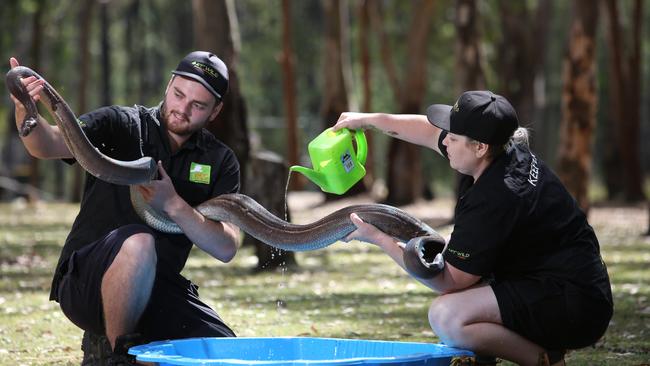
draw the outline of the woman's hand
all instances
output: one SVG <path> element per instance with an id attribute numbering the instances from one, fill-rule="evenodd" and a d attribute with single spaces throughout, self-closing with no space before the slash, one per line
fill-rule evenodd
<path id="1" fill-rule="evenodd" d="M 333 127 L 333 130 L 336 131 L 341 129 L 346 128 L 354 130 L 361 129 L 366 129 L 374 127 L 372 123 L 372 113 L 344 112 L 340 116 L 337 122 Z"/>
<path id="2" fill-rule="evenodd" d="M 342 241 L 348 242 L 352 240 L 357 240 L 366 242 L 374 244 L 381 246 L 381 243 L 386 239 L 392 240 L 392 238 L 374 226 L 363 221 L 355 212 L 350 215 L 350 219 L 356 227 L 356 229 L 345 237 Z"/>

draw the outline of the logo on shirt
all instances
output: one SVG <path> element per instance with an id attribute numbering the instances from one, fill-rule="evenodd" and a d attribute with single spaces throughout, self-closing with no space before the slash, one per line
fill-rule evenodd
<path id="1" fill-rule="evenodd" d="M 470 254 L 452 249 L 448 247 L 446 250 L 449 253 L 454 255 L 458 258 L 464 260 L 469 258 L 470 256 Z"/>
<path id="2" fill-rule="evenodd" d="M 192 162 L 190 167 L 189 176 L 189 180 L 192 182 L 204 184 L 210 184 L 210 179 L 211 165 L 205 165 Z"/>

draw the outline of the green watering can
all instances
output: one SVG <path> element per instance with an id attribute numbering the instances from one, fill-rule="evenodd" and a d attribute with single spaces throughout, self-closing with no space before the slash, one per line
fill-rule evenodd
<path id="1" fill-rule="evenodd" d="M 352 132 L 346 128 L 336 131 L 329 128 L 323 132 L 308 144 L 308 150 L 312 163 L 313 169 L 300 166 L 291 166 L 289 171 L 295 171 L 304 175 L 318 186 L 325 192 L 337 194 L 343 194 L 364 176 L 366 172 L 364 165 L 367 157 L 367 143 L 365 135 L 361 129 Z M 357 151 L 355 152 L 352 142 L 353 137 L 356 141 Z"/>

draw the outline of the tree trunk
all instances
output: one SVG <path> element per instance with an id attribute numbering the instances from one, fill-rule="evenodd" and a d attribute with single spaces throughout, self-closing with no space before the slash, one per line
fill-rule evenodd
<path id="1" fill-rule="evenodd" d="M 456 0 L 455 26 L 457 36 L 455 48 L 455 58 L 456 62 L 455 75 L 456 95 L 460 95 L 463 91 L 486 89 L 486 83 L 483 68 L 483 58 L 480 46 L 480 35 L 478 29 L 478 18 L 476 0 Z M 458 196 L 461 173 L 455 172 L 455 194 Z"/>
<path id="2" fill-rule="evenodd" d="M 87 91 L 88 81 L 90 77 L 90 67 L 92 63 L 89 47 L 90 32 L 91 28 L 93 8 L 95 0 L 84 0 L 81 6 L 79 16 L 79 69 L 78 101 L 76 110 L 78 115 L 85 113 L 88 107 L 87 102 Z M 72 202 L 80 202 L 83 186 L 84 170 L 77 164 L 74 165 L 71 198 Z"/>
<path id="3" fill-rule="evenodd" d="M 325 40 L 324 65 L 324 86 L 321 113 L 323 124 L 323 130 L 334 125 L 342 113 L 350 110 L 349 91 L 351 68 L 349 56 L 349 42 L 347 0 L 322 0 L 325 17 Z M 350 188 L 343 196 L 348 196 L 357 194 L 367 191 L 364 180 Z M 326 200 L 339 199 L 340 195 L 326 194 Z"/>
<path id="4" fill-rule="evenodd" d="M 135 43 L 135 48 L 130 56 L 130 61 L 133 66 L 138 72 L 138 95 L 137 100 L 144 103 L 154 100 L 159 102 L 160 94 L 160 86 L 164 85 L 163 75 L 168 75 L 168 70 L 161 70 L 162 63 L 158 61 L 162 58 L 162 53 L 159 47 L 155 45 L 151 46 L 141 40 L 141 35 L 145 34 L 159 32 L 154 21 L 162 16 L 154 2 L 135 0 L 131 7 L 134 13 L 129 13 L 127 17 L 127 22 L 134 22 L 131 31 L 134 31 Z"/>
<path id="5" fill-rule="evenodd" d="M 434 0 L 423 0 L 412 4 L 412 22 L 407 36 L 408 60 L 405 66 L 403 83 L 395 93 L 398 97 L 399 105 L 399 113 L 422 113 L 422 104 L 426 86 L 428 38 L 431 21 L 434 13 Z M 388 195 L 386 199 L 387 204 L 400 205 L 411 203 L 422 197 L 426 187 L 422 174 L 421 153 L 421 147 L 396 139 L 391 139 L 388 156 L 388 177 L 387 181 Z"/>
<path id="6" fill-rule="evenodd" d="M 295 78 L 295 59 L 292 46 L 292 41 L 291 0 L 282 0 L 282 13 L 283 19 L 282 23 L 283 47 L 283 51 L 280 58 L 283 72 L 283 78 L 284 102 L 286 117 L 287 149 L 286 153 L 288 164 L 291 166 L 299 164 L 297 113 L 296 101 Z M 301 175 L 296 174 L 294 179 L 291 181 L 289 189 L 295 190 L 301 188 L 303 180 Z"/>
<path id="7" fill-rule="evenodd" d="M 249 196 L 258 202 L 270 212 L 278 217 L 285 219 L 285 202 L 286 197 L 280 194 L 285 188 L 284 183 L 288 173 L 288 169 L 284 160 L 278 155 L 274 153 L 266 151 L 267 152 L 257 152 L 252 155 L 249 166 L 249 180 L 246 185 L 248 189 Z M 247 234 L 244 239 L 244 245 L 253 244 L 258 261 L 255 271 L 267 271 L 279 268 L 293 267 L 297 266 L 294 253 L 281 250 L 267 245 Z M 290 217 L 289 212 L 286 212 L 286 220 L 290 222 Z"/>
<path id="8" fill-rule="evenodd" d="M 477 17 L 476 0 L 456 0 L 456 12 L 455 23 L 457 35 L 456 50 L 456 81 L 458 88 L 456 95 L 468 90 L 474 90 L 485 89 L 486 86 L 482 63 L 482 56 L 480 50 L 480 36 L 477 27 Z"/>
<path id="9" fill-rule="evenodd" d="M 534 103 L 536 90 L 535 81 L 542 73 L 541 67 L 545 58 L 546 40 L 549 25 L 548 16 L 549 0 L 538 1 L 537 8 L 532 17 L 526 2 L 515 2 L 499 0 L 499 12 L 502 29 L 502 38 L 498 46 L 498 60 L 497 72 L 500 80 L 499 92 L 511 102 L 517 111 L 519 119 L 522 124 L 527 125 L 534 121 Z"/>
<path id="10" fill-rule="evenodd" d="M 341 3 L 345 0 L 323 0 L 322 2 L 325 14 L 325 39 L 324 82 L 323 99 L 321 113 L 323 124 L 323 129 L 330 127 L 335 123 L 342 112 L 349 110 L 349 102 L 348 97 L 349 81 L 347 77 L 350 71 L 345 69 L 350 67 L 347 55 L 347 51 L 344 46 L 344 37 L 348 37 L 347 28 L 347 18 L 344 12 L 347 8 Z"/>
<path id="11" fill-rule="evenodd" d="M 631 41 L 627 42 L 623 39 L 626 32 L 622 28 L 619 19 L 618 2 L 613 0 L 605 0 L 605 6 L 608 23 L 609 74 L 610 78 L 610 101 L 613 115 L 610 120 L 614 126 L 615 138 L 619 158 L 615 159 L 610 152 L 610 163 L 607 171 L 609 175 L 608 182 L 617 179 L 622 182 L 620 196 L 625 202 L 635 202 L 644 198 L 642 183 L 641 165 L 639 157 L 640 109 L 640 83 L 641 27 L 642 0 L 635 0 L 632 17 Z M 617 192 L 610 192 L 610 197 L 614 197 Z M 625 43 L 632 46 L 626 48 Z M 628 54 L 626 49 L 631 49 Z M 614 186 L 608 188 L 618 188 Z"/>
<path id="12" fill-rule="evenodd" d="M 277 175 L 268 180 L 254 173 L 248 179 L 250 147 L 246 122 L 246 111 L 244 99 L 241 93 L 237 75 L 236 63 L 239 47 L 239 33 L 237 19 L 233 0 L 194 0 L 193 8 L 196 42 L 199 49 L 212 51 L 220 57 L 226 64 L 229 70 L 229 91 L 224 100 L 224 106 L 221 112 L 208 128 L 217 137 L 233 149 L 240 163 L 242 192 L 252 197 L 257 197 L 264 202 L 264 200 L 282 197 L 277 193 L 283 191 L 284 186 L 279 189 L 269 189 L 273 182 L 284 182 L 284 179 L 278 180 Z M 267 263 L 265 269 L 271 269 L 281 266 L 285 263 L 295 263 L 293 253 L 280 251 L 274 253 L 272 261 L 267 257 L 268 249 L 266 245 L 256 242 L 256 253 L 263 257 L 258 257 L 258 263 L 263 264 Z M 263 185 L 252 185 L 254 181 Z M 268 207 L 271 211 L 274 207 Z"/>
<path id="13" fill-rule="evenodd" d="M 384 28 L 383 16 L 381 6 L 381 2 L 377 1 L 371 1 L 368 5 L 370 22 L 373 32 L 377 34 L 379 38 L 380 50 L 380 55 L 383 67 L 386 73 L 387 79 L 393 93 L 395 100 L 400 100 L 401 96 L 401 87 L 396 66 L 392 57 L 393 52 L 390 46 L 390 42 Z"/>
<path id="14" fill-rule="evenodd" d="M 591 143 L 596 121 L 597 95 L 595 80 L 595 39 L 598 16 L 598 7 L 593 6 L 592 0 L 577 0 L 575 5 L 568 43 L 563 65 L 562 119 L 560 129 L 560 142 L 558 156 L 558 174 L 570 193 L 576 198 L 580 207 L 586 212 L 589 208 L 588 191 L 588 186 L 591 170 Z"/>
<path id="15" fill-rule="evenodd" d="M 111 51 L 109 37 L 110 20 L 109 17 L 109 4 L 105 1 L 100 1 L 100 30 L 101 28 L 100 37 L 101 51 L 102 81 L 101 85 L 102 95 L 102 105 L 106 106 L 112 104 L 111 74 L 112 74 L 110 59 L 111 57 Z"/>
<path id="16" fill-rule="evenodd" d="M 550 25 L 554 9 L 551 0 L 539 0 L 535 16 L 534 27 L 532 41 L 537 47 L 534 63 L 535 67 L 533 70 L 534 74 L 533 89 L 532 97 L 533 101 L 532 115 L 527 119 L 522 120 L 524 127 L 532 126 L 537 133 L 530 135 L 530 146 L 537 151 L 541 150 L 542 155 L 545 156 L 543 148 L 547 151 L 555 151 L 548 148 L 552 137 L 555 142 L 556 130 L 550 127 L 548 123 L 543 123 L 546 119 L 547 99 L 546 95 L 547 91 L 547 76 L 545 71 L 548 47 L 548 35 L 550 31 Z"/>
<path id="17" fill-rule="evenodd" d="M 29 172 L 28 168 L 29 164 L 29 156 L 25 151 L 24 147 L 19 138 L 15 122 L 14 109 L 13 103 L 7 110 L 5 127 L 6 131 L 3 138 L 2 151 L 2 163 L 0 166 L 0 174 L 19 180 L 18 170 L 24 170 L 22 183 L 26 183 L 25 177 Z M 4 10 L 3 22 L 0 26 L 4 32 L 3 34 L 10 34 L 9 30 L 17 29 L 18 21 L 21 17 L 18 9 L 19 5 L 17 1 L 12 1 L 5 5 Z M 0 187 L 0 199 L 6 200 L 14 198 L 16 194 L 15 190 L 8 188 Z M 18 37 L 11 37 L 1 38 L 9 42 L 2 45 L 14 50 L 20 42 Z"/>
<path id="18" fill-rule="evenodd" d="M 43 28 L 42 22 L 42 18 L 45 12 L 46 4 L 45 0 L 38 0 L 33 19 L 31 51 L 33 56 L 31 67 L 36 70 L 39 70 L 41 65 L 41 52 Z M 41 185 L 39 170 L 40 163 L 38 159 L 30 157 L 29 184 L 35 188 L 40 189 Z M 36 195 L 29 195 L 28 200 L 34 201 L 40 198 Z"/>
<path id="19" fill-rule="evenodd" d="M 223 102 L 223 108 L 215 120 L 208 125 L 208 130 L 232 149 L 238 158 L 241 168 L 242 191 L 247 190 L 244 186 L 246 181 L 246 166 L 248 162 L 250 149 L 247 126 L 245 102 L 241 93 L 237 73 L 237 59 L 239 47 L 239 29 L 233 0 L 193 0 L 193 14 L 195 26 L 194 31 L 196 44 L 199 49 L 213 52 L 217 55 L 226 63 L 229 73 L 229 91 Z"/>
<path id="20" fill-rule="evenodd" d="M 142 52 L 139 50 L 143 47 L 138 47 L 140 42 L 138 42 L 139 36 L 139 27 L 141 15 L 141 11 L 140 0 L 132 0 L 127 6 L 122 14 L 124 34 L 123 44 L 126 51 L 128 70 L 136 70 L 140 76 L 145 72 L 137 66 L 140 66 Z M 140 103 L 145 103 L 140 93 L 139 82 L 142 76 L 138 77 L 128 77 L 124 79 L 127 98 L 136 100 Z"/>
<path id="21" fill-rule="evenodd" d="M 623 76 L 621 56 L 622 51 L 618 45 L 620 41 L 620 32 L 618 20 L 617 7 L 604 1 L 603 6 L 609 23 L 607 27 L 608 31 L 608 68 L 609 84 L 608 93 L 610 108 L 610 114 L 608 112 L 607 135 L 612 137 L 611 142 L 605 146 L 604 168 L 606 185 L 609 199 L 620 199 L 624 200 L 625 190 L 624 168 L 621 162 L 622 157 L 620 143 L 622 138 L 620 135 L 620 129 L 616 126 L 622 123 L 621 118 L 623 113 L 621 104 L 624 99 L 622 87 L 622 80 Z M 611 13 L 616 11 L 616 15 Z"/>
<path id="22" fill-rule="evenodd" d="M 360 21 L 359 30 L 359 41 L 362 87 L 362 97 L 361 112 L 372 112 L 372 106 L 371 71 L 371 63 L 369 41 L 370 13 L 370 7 L 369 2 L 372 0 L 363 0 L 359 5 L 359 17 Z M 366 175 L 364 178 L 366 187 L 372 187 L 374 180 L 374 165 L 371 158 L 366 163 Z M 374 151 L 374 144 L 372 131 L 368 131 L 366 135 L 368 151 Z"/>

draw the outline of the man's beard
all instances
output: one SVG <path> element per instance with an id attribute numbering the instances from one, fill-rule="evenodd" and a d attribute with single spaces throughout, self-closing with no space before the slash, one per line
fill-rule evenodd
<path id="1" fill-rule="evenodd" d="M 189 117 L 183 113 L 175 111 L 168 111 L 163 104 L 162 109 L 163 119 L 167 130 L 177 135 L 182 136 L 188 136 L 199 130 L 203 127 L 203 124 L 200 124 L 192 126 L 190 123 Z"/>

